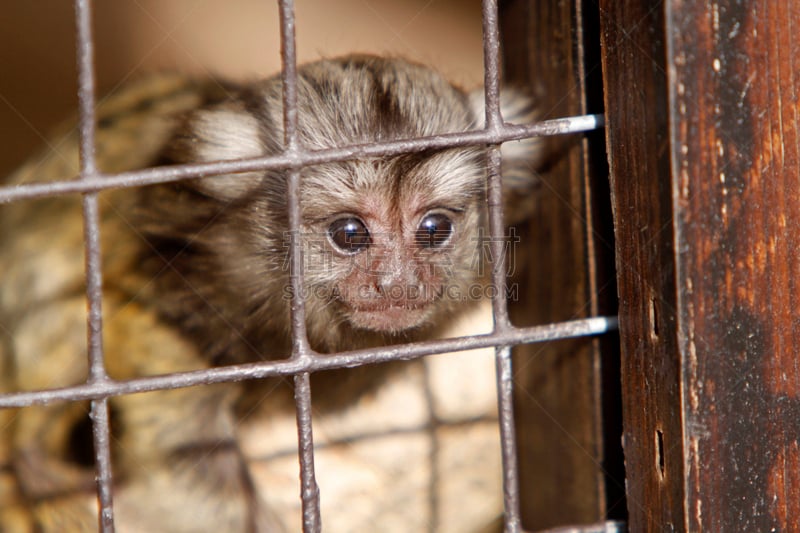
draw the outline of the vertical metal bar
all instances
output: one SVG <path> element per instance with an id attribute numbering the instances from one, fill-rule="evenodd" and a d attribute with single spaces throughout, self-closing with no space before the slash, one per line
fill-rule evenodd
<path id="1" fill-rule="evenodd" d="M 320 494 L 315 475 L 311 404 L 310 373 L 302 373 L 294 377 L 296 408 L 296 416 L 298 431 L 299 449 L 298 453 L 301 467 L 301 495 L 303 514 L 303 532 L 308 533 L 317 533 L 321 531 Z"/>
<path id="2" fill-rule="evenodd" d="M 303 513 L 303 529 L 305 533 L 317 533 L 321 530 L 320 495 L 315 475 L 310 380 L 309 373 L 303 373 L 294 377 L 301 486 L 301 497 Z M 303 252 L 299 229 L 301 224 L 300 197 L 300 172 L 296 167 L 289 171 L 287 180 L 289 226 L 291 239 L 291 278 L 293 293 L 291 312 L 292 320 L 293 358 L 307 357 L 310 352 L 306 333 L 303 288 Z M 283 100 L 284 135 L 285 150 L 289 155 L 296 156 L 299 146 L 297 127 L 298 118 L 297 107 L 297 68 L 296 63 L 294 5 L 293 0 L 280 0 L 282 80 Z"/>
<path id="3" fill-rule="evenodd" d="M 95 88 L 93 54 L 93 40 L 91 25 L 91 0 L 75 0 L 76 25 L 78 84 L 80 163 L 81 177 L 85 178 L 96 173 L 95 150 Z"/>
<path id="4" fill-rule="evenodd" d="M 89 382 L 96 383 L 108 380 L 104 364 L 102 337 L 102 277 L 97 192 L 83 195 L 84 236 L 85 244 L 86 291 L 88 304 L 87 326 L 89 369 Z M 95 98 L 93 54 L 93 40 L 91 28 L 91 0 L 75 0 L 76 20 L 80 149 L 81 180 L 96 177 L 97 173 L 95 158 Z M 97 475 L 97 491 L 100 509 L 98 519 L 99 529 L 105 533 L 114 532 L 112 488 L 112 473 L 110 451 L 110 433 L 107 398 L 91 401 L 91 414 Z"/>
<path id="5" fill-rule="evenodd" d="M 280 0 L 279 4 L 281 28 L 280 27 L 281 39 L 282 85 L 283 95 L 283 117 L 285 149 L 290 152 L 294 152 L 298 148 L 297 131 L 297 76 L 295 30 L 294 5 L 293 0 Z"/>
<path id="6" fill-rule="evenodd" d="M 288 214 L 291 243 L 291 278 L 293 293 L 291 312 L 292 319 L 294 356 L 299 357 L 309 352 L 306 333 L 304 300 L 303 295 L 303 252 L 299 236 L 301 221 L 299 201 L 300 193 L 300 171 L 293 167 L 288 173 L 287 180 Z M 292 156 L 297 155 L 298 146 L 297 123 L 297 70 L 296 61 L 294 5 L 293 0 L 279 0 L 281 31 L 281 47 L 284 141 L 285 151 Z"/>
<path id="7" fill-rule="evenodd" d="M 505 519 L 505 531 L 515 533 L 521 530 L 519 507 L 519 486 L 516 451 L 516 437 L 513 408 L 513 387 L 511 353 L 509 347 L 496 347 L 496 362 L 498 406 L 502 452 Z M 502 198 L 501 155 L 499 146 L 493 146 L 488 152 L 488 173 L 487 196 L 489 209 L 490 243 L 492 265 L 493 301 L 493 314 L 496 332 L 510 328 L 505 291 L 506 282 L 504 232 L 502 213 Z M 497 131 L 502 124 L 499 96 L 499 35 L 497 5 L 496 0 L 484 0 L 483 7 L 484 72 L 486 130 Z"/>
<path id="8" fill-rule="evenodd" d="M 505 530 L 510 533 L 521 532 L 516 437 L 513 407 L 513 376 L 510 347 L 499 345 L 496 349 L 496 365 L 499 419 L 502 451 L 505 518 Z M 492 265 L 492 283 L 494 288 L 492 299 L 495 331 L 504 331 L 510 327 L 506 297 L 505 243 L 502 207 L 503 201 L 501 167 L 502 160 L 499 145 L 489 148 L 487 195 L 489 212 L 490 246 Z M 499 56 L 500 50 L 497 0 L 483 0 L 483 11 L 484 73 L 486 129 L 493 132 L 499 131 L 503 122 L 500 110 L 499 90 L 500 80 Z"/>
<path id="9" fill-rule="evenodd" d="M 108 403 L 107 398 L 91 401 L 90 417 L 92 421 L 97 477 L 97 489 L 100 505 L 99 528 L 102 533 L 111 533 L 115 531 L 113 507 L 112 482 L 112 470 L 110 452 L 110 433 Z"/>
<path id="10" fill-rule="evenodd" d="M 495 331 L 503 331 L 510 325 L 505 297 L 506 274 L 505 269 L 505 246 L 503 217 L 501 208 L 503 203 L 501 168 L 501 158 L 499 146 L 489 148 L 488 161 L 488 182 L 487 197 L 489 208 L 489 246 L 492 265 L 493 301 Z M 499 56 L 500 50 L 497 0 L 483 0 L 484 75 L 486 129 L 494 133 L 498 132 L 503 124 L 500 112 L 499 87 Z"/>
<path id="11" fill-rule="evenodd" d="M 513 395 L 513 376 L 511 352 L 510 346 L 496 348 L 496 364 L 499 422 L 501 442 L 503 475 L 505 518 L 505 532 L 510 533 L 517 533 L 521 531 L 521 524 L 519 494 L 519 476 L 517 456 L 517 442 L 514 418 Z"/>
<path id="12" fill-rule="evenodd" d="M 499 100 L 499 50 L 500 52 L 497 0 L 483 0 L 482 8 L 484 57 L 484 79 L 486 128 L 492 130 L 497 130 L 502 123 Z"/>
<path id="13" fill-rule="evenodd" d="M 499 146 L 493 146 L 488 151 L 488 166 L 487 196 L 489 212 L 489 246 L 492 271 L 491 281 L 494 289 L 491 293 L 495 331 L 507 331 L 510 327 L 510 321 L 508 313 L 507 298 L 506 246 L 514 245 L 505 234 L 502 208 L 503 204 L 502 178 L 501 171 L 501 154 Z"/>

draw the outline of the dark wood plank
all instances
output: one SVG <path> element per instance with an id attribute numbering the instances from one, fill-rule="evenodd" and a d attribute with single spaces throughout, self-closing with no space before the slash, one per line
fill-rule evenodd
<path id="1" fill-rule="evenodd" d="M 797 106 L 800 5 L 789 0 L 686 2 L 671 0 L 646 8 L 631 0 L 602 0 L 609 144 L 611 156 L 618 251 L 626 459 L 631 530 L 748 531 L 793 530 L 800 512 L 800 444 L 800 370 L 797 363 L 800 329 L 795 307 L 800 297 L 800 260 L 800 177 Z"/>
<path id="2" fill-rule="evenodd" d="M 515 351 L 516 400 L 523 522 L 526 529 L 532 530 L 572 523 L 594 522 L 607 517 L 609 507 L 618 504 L 617 511 L 625 510 L 620 502 L 623 492 L 622 462 L 619 447 L 620 430 L 613 417 L 604 425 L 604 411 L 619 412 L 612 390 L 619 389 L 615 347 L 594 338 L 522 347 Z M 530 325 L 616 312 L 613 278 L 613 235 L 598 228 L 598 220 L 607 214 L 606 227 L 610 227 L 610 214 L 596 205 L 592 194 L 598 194 L 603 207 L 608 205 L 602 133 L 587 139 L 577 136 L 553 139 L 548 147 L 550 160 L 543 174 L 536 215 L 530 224 L 519 229 L 521 240 L 515 254 L 527 264 L 524 270 L 515 273 L 514 281 L 520 285 L 519 301 L 512 303 L 511 316 L 516 325 Z M 583 49 L 583 23 L 581 2 L 526 0 L 501 3 L 506 81 L 536 88 L 543 119 L 601 111 L 602 101 L 591 96 L 600 94 L 600 63 L 596 43 L 587 56 Z M 594 94 L 587 86 L 587 73 L 596 85 Z M 603 446 L 606 431 L 612 434 L 610 447 Z"/>
<path id="3" fill-rule="evenodd" d="M 671 132 L 676 238 L 678 244 L 679 344 L 683 362 L 688 508 L 689 529 L 770 531 L 794 529 L 800 512 L 800 479 L 798 439 L 800 424 L 800 377 L 797 360 L 800 328 L 796 307 L 800 293 L 800 257 L 800 169 L 798 165 L 798 106 L 800 37 L 800 5 L 789 0 L 765 0 L 743 3 L 728 0 L 707 6 L 684 6 L 669 14 L 667 30 L 674 45 L 667 58 L 674 78 L 670 85 L 670 117 L 677 127 Z"/>
<path id="4" fill-rule="evenodd" d="M 683 478 L 680 371 L 675 332 L 676 293 L 674 285 L 672 212 L 671 197 L 664 29 L 664 6 L 628 0 L 600 0 L 601 12 L 608 145 L 616 231 L 623 397 L 624 442 L 630 531 L 682 529 L 683 523 Z"/>

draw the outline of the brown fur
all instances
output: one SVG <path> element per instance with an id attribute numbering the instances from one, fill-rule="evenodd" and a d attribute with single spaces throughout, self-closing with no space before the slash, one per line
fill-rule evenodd
<path id="1" fill-rule="evenodd" d="M 122 379 L 282 357 L 289 355 L 289 288 L 285 173 L 272 171 L 210 177 L 101 195 L 104 272 L 104 337 L 109 374 Z M 324 353 L 431 337 L 457 314 L 465 302 L 442 297 L 448 287 L 466 294 L 468 286 L 485 282 L 478 262 L 481 244 L 476 238 L 485 221 L 485 168 L 480 148 L 464 148 L 378 159 L 331 163 L 303 169 L 300 193 L 308 334 L 312 347 Z M 112 398 L 114 428 L 115 503 L 120 521 L 140 531 L 270 531 L 279 528 L 254 491 L 236 443 L 235 404 L 244 409 L 240 386 L 229 384 Z M 0 208 L 0 270 L 3 274 L 0 298 L 2 390 L 33 390 L 80 383 L 86 376 L 80 201 L 64 197 L 14 204 Z M 280 153 L 283 145 L 281 87 L 278 77 L 242 87 L 199 83 L 168 76 L 142 82 L 102 104 L 98 135 L 98 156 L 102 170 L 113 172 L 152 165 L 232 159 Z M 461 131 L 480 125 L 467 95 L 427 68 L 399 60 L 356 56 L 310 64 L 299 69 L 298 122 L 301 146 L 316 149 Z M 0 487 L 12 487 L 0 497 L 0 525 L 10 530 L 75 531 L 94 529 L 91 457 L 78 429 L 85 428 L 86 405 L 58 404 L 3 412 L 0 457 L 4 465 Z M 68 178 L 76 172 L 74 131 L 62 144 L 18 170 L 9 182 Z M 381 378 L 370 369 L 356 373 L 325 373 L 314 383 L 315 399 L 338 407 Z M 367 254 L 344 255 L 331 248 L 327 233 L 332 220 L 352 215 L 368 225 L 372 241 Z M 420 249 L 415 240 L 417 225 L 429 213 L 445 214 L 455 228 L 445 247 Z M 388 296 L 392 289 L 412 288 L 424 297 Z"/>

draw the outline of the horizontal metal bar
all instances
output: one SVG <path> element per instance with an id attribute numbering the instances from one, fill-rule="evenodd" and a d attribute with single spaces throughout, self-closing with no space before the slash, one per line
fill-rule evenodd
<path id="1" fill-rule="evenodd" d="M 182 388 L 198 385 L 293 375 L 337 368 L 350 367 L 400 360 L 410 360 L 434 354 L 502 346 L 551 341 L 602 334 L 617 329 L 617 317 L 594 317 L 590 318 L 525 328 L 513 328 L 504 332 L 344 352 L 329 355 L 317 354 L 293 360 L 282 360 L 243 364 L 133 379 L 125 381 L 110 381 L 82 384 L 71 387 L 46 390 L 18 392 L 0 395 L 0 408 L 20 407 L 50 403 L 58 401 L 82 401 L 136 393 Z"/>
<path id="2" fill-rule="evenodd" d="M 504 124 L 496 133 L 485 129 L 468 132 L 447 134 L 404 140 L 359 145 L 239 160 L 157 167 L 115 174 L 86 176 L 81 180 L 70 180 L 65 175 L 65 180 L 42 183 L 30 183 L 0 187 L 0 204 L 27 198 L 34 198 L 74 193 L 94 192 L 114 188 L 126 188 L 164 183 L 211 175 L 266 170 L 282 170 L 325 163 L 371 157 L 390 156 L 426 150 L 499 143 L 533 137 L 558 135 L 591 131 L 603 127 L 604 119 L 602 115 L 582 115 L 573 117 L 549 120 L 527 125 Z"/>
<path id="3" fill-rule="evenodd" d="M 543 530 L 538 531 L 537 533 L 625 533 L 627 529 L 625 522 L 617 521 L 607 521 L 598 523 L 572 526 L 566 526 Z"/>

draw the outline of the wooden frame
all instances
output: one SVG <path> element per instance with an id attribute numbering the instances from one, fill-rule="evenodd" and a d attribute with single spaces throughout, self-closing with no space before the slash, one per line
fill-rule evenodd
<path id="1" fill-rule="evenodd" d="M 693 2 L 689 1 L 577 0 L 568 2 L 532 1 L 506 2 L 507 30 L 527 33 L 522 43 L 506 38 L 508 78 L 542 80 L 562 105 L 559 113 L 597 112 L 592 85 L 593 52 L 602 59 L 620 316 L 622 405 L 629 531 L 791 531 L 800 515 L 800 367 L 796 354 L 800 341 L 800 323 L 795 312 L 800 296 L 800 160 L 798 96 L 800 85 L 796 57 L 800 57 L 800 4 L 786 0 Z M 608 451 L 615 445 L 613 358 L 598 341 L 553 345 L 542 353 L 520 352 L 516 363 L 522 391 L 538 391 L 518 397 L 524 516 L 527 528 L 604 519 L 614 512 L 615 461 Z M 559 235 L 533 228 L 543 244 L 531 269 L 529 295 L 544 303 L 533 322 L 567 318 L 581 298 L 608 312 L 608 295 L 603 293 L 604 245 L 601 162 L 592 158 L 591 140 L 571 148 L 546 177 L 546 185 L 568 201 L 546 207 L 539 219 Z M 569 433 L 592 457 L 584 462 L 554 427 Z M 587 36 L 593 27 L 586 20 L 599 15 L 600 50 Z M 578 227 L 556 214 L 567 208 L 587 223 Z M 568 272 L 558 271 L 554 265 L 576 265 Z M 588 241 L 585 256 L 576 249 Z"/>
<path id="2" fill-rule="evenodd" d="M 619 352 L 614 335 L 516 347 L 515 352 L 515 390 L 523 525 L 527 531 L 574 523 L 593 523 L 609 517 L 624 518 L 624 479 L 619 435 L 621 431 L 619 395 Z M 520 287 L 520 301 L 509 310 L 515 324 L 528 326 L 591 316 L 616 314 L 616 293 L 613 270 L 614 252 L 603 132 L 597 132 L 581 138 L 572 136 L 547 139 L 547 156 L 535 218 L 520 231 L 520 243 L 529 243 L 516 256 L 526 262 L 524 270 L 515 274 Z M 542 119 L 602 112 L 602 81 L 598 46 L 586 44 L 599 41 L 596 10 L 579 2 L 523 0 L 500 3 L 506 83 L 528 86 L 536 92 Z"/>
<path id="3" fill-rule="evenodd" d="M 785 531 L 794 528 L 800 512 L 800 447 L 798 440 L 800 380 L 796 351 L 800 336 L 795 310 L 798 294 L 798 225 L 800 221 L 798 146 L 798 78 L 794 59 L 799 51 L 800 5 L 787 0 L 692 2 L 669 0 L 647 4 L 628 0 L 600 0 L 609 150 L 617 244 L 629 525 L 631 530 Z"/>

